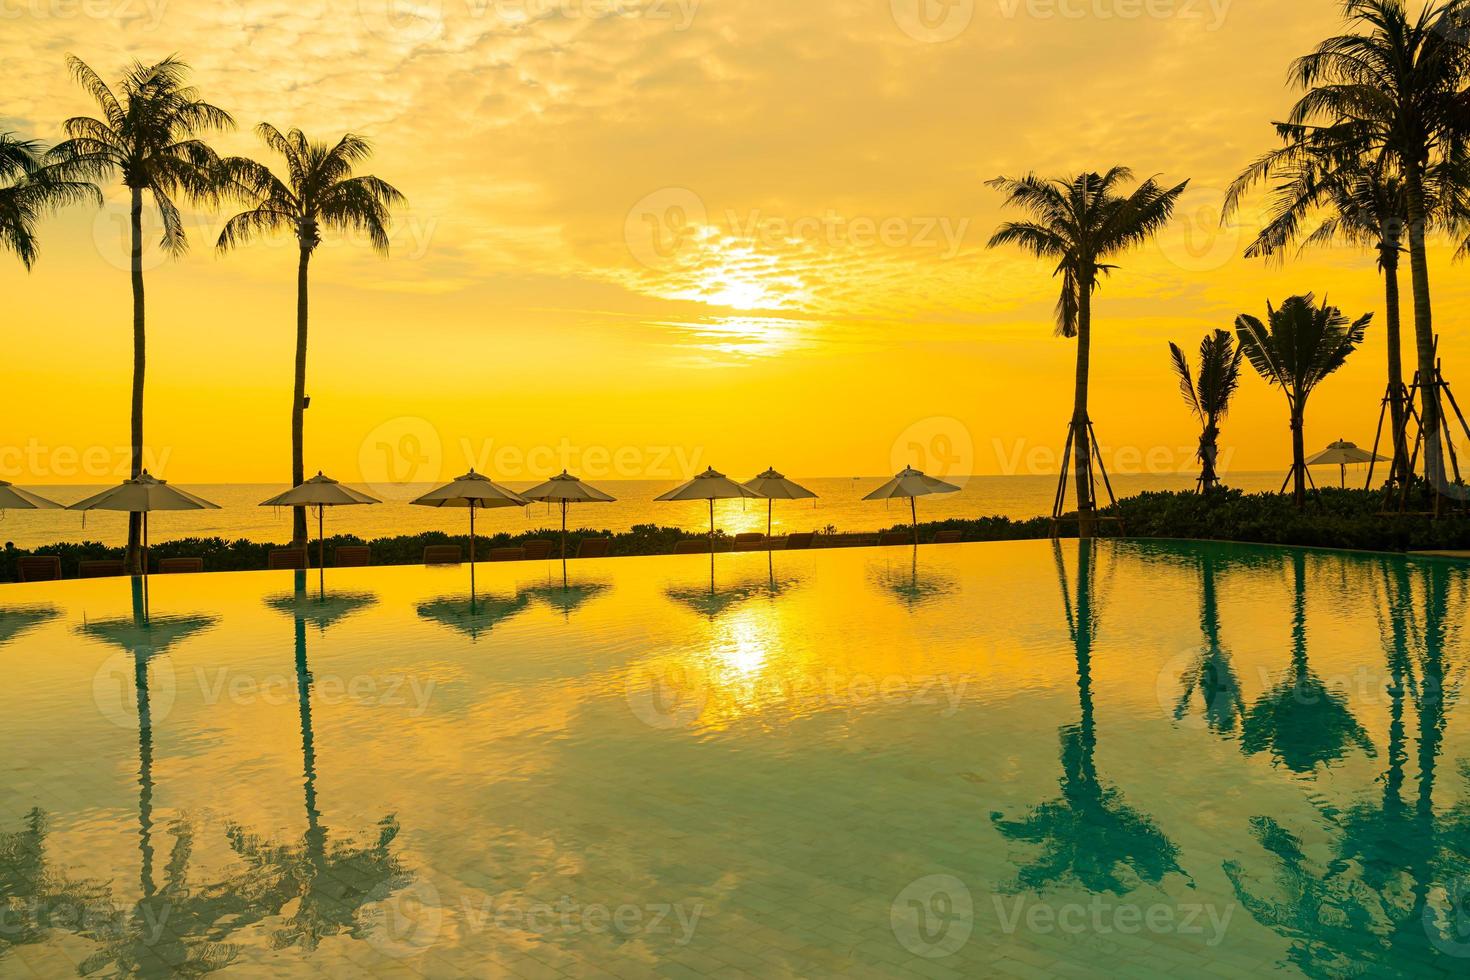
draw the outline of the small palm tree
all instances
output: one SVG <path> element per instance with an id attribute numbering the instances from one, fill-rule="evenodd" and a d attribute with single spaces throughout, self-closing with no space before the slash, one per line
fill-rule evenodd
<path id="1" fill-rule="evenodd" d="M 370 143 L 361 137 L 349 133 L 332 145 L 310 142 L 299 128 L 284 134 L 265 122 L 255 129 L 264 143 L 284 160 L 288 179 L 282 180 L 266 166 L 246 159 L 232 158 L 223 165 L 235 185 L 251 203 L 250 209 L 230 218 L 217 241 L 217 250 L 221 255 L 266 234 L 289 233 L 295 236 L 299 247 L 297 286 L 297 328 L 291 424 L 293 486 L 304 482 L 304 424 L 306 363 L 308 340 L 308 265 L 322 238 L 322 230 L 365 233 L 373 250 L 386 256 L 389 246 L 390 207 L 404 203 L 403 194 L 375 176 L 355 176 L 352 169 L 371 155 Z M 295 542 L 306 542 L 308 533 L 305 508 L 294 509 L 293 532 Z"/>
<path id="2" fill-rule="evenodd" d="M 47 157 L 67 179 L 100 181 L 118 177 L 130 195 L 130 271 L 133 299 L 134 358 L 131 400 L 131 476 L 137 477 L 143 469 L 144 385 L 146 366 L 145 304 L 142 259 L 142 213 L 145 193 L 151 197 L 161 216 L 164 231 L 161 245 L 172 257 L 184 254 L 188 244 L 177 199 L 214 200 L 219 189 L 218 157 L 201 135 L 234 127 L 230 114 L 202 100 L 197 90 L 187 83 L 189 67 L 172 56 L 151 66 L 135 62 L 124 74 L 117 94 L 82 60 L 68 56 L 67 63 L 73 78 L 87 91 L 102 110 L 102 118 L 78 116 L 63 123 L 67 139 L 52 149 Z M 139 572 L 140 515 L 130 515 L 127 560 L 130 572 Z"/>
<path id="3" fill-rule="evenodd" d="M 90 201 L 102 205 L 100 191 L 90 182 L 64 179 L 54 168 L 43 166 L 39 141 L 18 139 L 14 133 L 0 131 L 0 248 L 13 252 L 29 270 L 38 255 L 38 243 L 34 231 L 35 223 L 43 213 L 75 202 Z"/>
<path id="4" fill-rule="evenodd" d="M 1047 180 L 1031 174 L 1017 179 L 1001 177 L 989 183 L 1005 195 L 1005 205 L 1028 213 L 1031 219 L 1001 224 L 987 246 L 1014 245 L 1031 254 L 1057 263 L 1054 274 L 1063 278 L 1056 314 L 1058 335 L 1078 340 L 1074 409 L 1071 425 L 1080 534 L 1091 537 L 1095 510 L 1088 401 L 1092 307 L 1092 293 L 1098 288 L 1100 275 L 1107 275 L 1117 267 L 1104 261 L 1146 241 L 1167 223 L 1188 181 L 1167 189 L 1152 179 L 1145 180 L 1130 193 L 1122 194 L 1122 185 L 1133 178 L 1130 170 L 1118 166 L 1103 174 L 1085 173 L 1069 178 Z"/>
<path id="5" fill-rule="evenodd" d="M 1219 424 L 1228 413 L 1229 405 L 1238 387 L 1241 361 L 1244 355 L 1243 347 L 1237 348 L 1230 333 L 1224 330 L 1218 330 L 1202 339 L 1199 350 L 1199 373 L 1197 381 L 1192 375 L 1187 357 L 1177 345 L 1170 343 L 1173 368 L 1178 378 L 1182 396 L 1202 427 L 1197 456 L 1203 466 L 1199 482 L 1201 492 L 1208 493 L 1220 485 L 1216 464 L 1218 453 Z"/>
<path id="6" fill-rule="evenodd" d="M 1362 343 L 1373 314 L 1366 314 L 1351 324 L 1340 310 L 1328 305 L 1317 306 L 1311 294 L 1289 297 L 1278 310 L 1267 303 L 1267 323 L 1243 313 L 1235 321 L 1240 348 L 1263 379 L 1284 391 L 1288 404 L 1292 434 L 1294 497 L 1298 509 L 1305 505 L 1307 477 L 1304 438 L 1304 416 L 1308 399 L 1317 386 L 1345 363 L 1348 356 Z"/>

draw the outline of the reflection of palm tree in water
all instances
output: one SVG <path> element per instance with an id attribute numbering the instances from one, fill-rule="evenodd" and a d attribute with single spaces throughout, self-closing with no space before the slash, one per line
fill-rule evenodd
<path id="1" fill-rule="evenodd" d="M 236 888 L 255 897 L 278 914 L 295 902 L 293 913 L 271 936 L 274 948 L 295 946 L 314 951 L 323 937 L 344 932 L 358 938 L 364 934 L 357 917 L 364 906 L 384 899 L 411 880 L 390 848 L 399 828 L 396 819 L 390 815 L 379 821 L 376 840 L 368 846 L 329 843 L 328 829 L 321 823 L 316 790 L 317 776 L 311 702 L 312 675 L 307 660 L 307 624 L 309 615 L 304 574 L 297 572 L 296 604 L 292 612 L 295 629 L 295 660 L 303 765 L 303 794 L 307 828 L 300 844 L 275 845 L 233 823 L 226 830 L 232 849 L 250 865 L 244 880 L 235 883 Z M 350 609 L 319 622 L 323 631 Z M 359 596 L 352 608 L 364 605 Z"/>
<path id="2" fill-rule="evenodd" d="M 1259 697 L 1244 718 L 1241 748 L 1248 755 L 1269 749 L 1274 761 L 1297 773 L 1312 773 L 1317 766 L 1340 760 L 1353 744 L 1370 756 L 1376 755 L 1372 742 L 1352 714 L 1345 696 L 1331 689 L 1309 668 L 1306 617 L 1306 557 L 1299 549 L 1292 553 L 1294 590 L 1292 663 L 1283 679 Z"/>
<path id="3" fill-rule="evenodd" d="M 1424 567 L 1424 611 L 1422 632 L 1416 628 L 1413 584 L 1408 564 L 1397 560 L 1383 562 L 1379 612 L 1390 698 L 1387 764 L 1378 801 L 1362 801 L 1341 812 L 1325 807 L 1321 815 L 1332 838 L 1332 859 L 1322 864 L 1308 856 L 1300 836 L 1272 817 L 1258 816 L 1251 821 L 1254 835 L 1273 859 L 1275 894 L 1265 897 L 1261 877 L 1237 860 L 1223 865 L 1243 906 L 1260 922 L 1292 940 L 1288 961 L 1310 976 L 1345 975 L 1414 976 L 1449 967 L 1442 941 L 1465 942 L 1442 924 L 1455 921 L 1454 901 L 1464 901 L 1463 878 L 1470 856 L 1470 805 L 1462 801 L 1457 810 L 1436 815 L 1433 794 L 1448 705 L 1445 652 L 1454 644 L 1459 618 L 1448 615 L 1449 567 L 1432 563 Z M 1412 804 L 1404 799 L 1408 756 L 1405 706 L 1411 698 L 1417 717 L 1418 794 Z"/>
<path id="4" fill-rule="evenodd" d="M 1202 698 L 1206 723 L 1212 731 L 1221 734 L 1233 733 L 1244 711 L 1240 686 L 1232 665 L 1230 653 L 1224 649 L 1221 640 L 1216 584 L 1216 558 L 1208 550 L 1201 557 L 1201 630 L 1205 642 L 1200 654 L 1184 674 L 1184 688 L 1175 708 L 1174 717 L 1181 720 L 1188 712 L 1190 703 L 1197 691 Z"/>
<path id="5" fill-rule="evenodd" d="M 996 812 L 991 815 L 998 832 L 1013 840 L 1042 845 L 1042 854 L 1018 870 L 1017 885 L 1036 890 L 1064 881 L 1074 881 L 1091 892 L 1123 894 L 1142 882 L 1158 885 L 1168 873 L 1183 873 L 1177 863 L 1178 849 L 1147 816 L 1128 805 L 1119 789 L 1101 783 L 1095 764 L 1096 732 L 1091 682 L 1092 647 L 1097 635 L 1093 566 L 1097 546 L 1094 540 L 1080 540 L 1075 605 L 1069 593 L 1059 542 L 1054 545 L 1069 631 L 1076 655 L 1080 722 L 1060 729 L 1062 774 L 1060 797 L 1034 807 L 1022 819 L 1008 820 Z"/>
<path id="6" fill-rule="evenodd" d="M 51 928 L 76 928 L 82 923 L 110 919 L 112 915 L 111 892 L 105 883 L 89 880 L 75 880 L 52 868 L 46 858 L 46 839 L 49 829 L 47 817 L 40 809 L 34 808 L 25 815 L 22 829 L 12 833 L 0 833 L 0 918 L 0 966 L 11 947 L 41 942 Z"/>

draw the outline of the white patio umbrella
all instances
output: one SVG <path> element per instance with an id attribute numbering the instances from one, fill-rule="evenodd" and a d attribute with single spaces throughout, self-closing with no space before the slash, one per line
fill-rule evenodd
<path id="1" fill-rule="evenodd" d="M 413 501 L 412 504 L 421 506 L 467 508 L 469 512 L 470 538 L 470 564 L 474 566 L 476 553 L 475 532 L 475 512 L 479 509 L 493 509 L 525 506 L 529 499 L 495 483 L 472 468 L 468 473 L 443 486 Z"/>
<path id="2" fill-rule="evenodd" d="M 768 500 L 768 524 L 767 537 L 768 551 L 771 546 L 773 503 L 775 499 L 791 500 L 800 499 L 815 499 L 818 495 L 788 479 L 772 467 L 743 485 Z"/>
<path id="3" fill-rule="evenodd" d="M 1360 448 L 1354 443 L 1342 440 L 1330 444 L 1328 448 L 1304 460 L 1307 466 L 1328 465 L 1338 465 L 1340 469 L 1340 485 L 1345 488 L 1346 466 L 1376 462 L 1386 462 L 1386 458 Z"/>
<path id="4" fill-rule="evenodd" d="M 709 501 L 710 529 L 710 551 L 712 558 L 714 553 L 714 501 L 718 499 L 760 499 L 758 493 L 709 468 L 705 472 L 684 484 L 655 498 L 659 502 L 705 500 Z"/>
<path id="5" fill-rule="evenodd" d="M 15 486 L 9 482 L 0 480 L 0 512 L 10 509 L 23 510 L 39 510 L 64 509 L 62 505 L 33 493 Z"/>
<path id="6" fill-rule="evenodd" d="M 302 484 L 263 502 L 259 506 L 286 507 L 304 506 L 317 508 L 319 547 L 319 567 L 324 585 L 324 509 L 331 506 L 369 505 L 381 503 L 378 499 L 341 484 L 320 472 Z"/>
<path id="7" fill-rule="evenodd" d="M 908 467 L 882 486 L 864 497 L 865 500 L 909 498 L 911 506 L 911 516 L 915 546 L 918 544 L 916 497 L 923 496 L 959 492 L 961 488 L 932 477 L 912 468 Z"/>
<path id="8" fill-rule="evenodd" d="M 145 470 L 138 477 L 125 481 L 119 485 L 71 505 L 67 509 L 80 511 L 101 510 L 142 514 L 142 557 L 145 612 L 147 605 L 148 554 L 148 514 L 153 511 L 192 511 L 210 509 L 220 509 L 217 505 L 154 478 Z"/>
<path id="9" fill-rule="evenodd" d="M 571 503 L 615 502 L 615 498 L 569 474 L 565 469 L 560 475 L 523 493 L 522 496 L 531 501 L 559 503 L 561 512 L 561 553 L 565 585 L 567 552 L 567 514 Z"/>

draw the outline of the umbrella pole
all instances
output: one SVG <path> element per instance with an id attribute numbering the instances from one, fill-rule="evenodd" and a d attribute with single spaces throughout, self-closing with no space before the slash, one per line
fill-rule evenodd
<path id="1" fill-rule="evenodd" d="M 148 512 L 144 511 L 142 515 L 142 543 L 143 577 L 144 615 L 145 623 L 150 619 L 149 604 L 148 571 L 149 566 L 148 543 Z"/>
<path id="2" fill-rule="evenodd" d="M 911 507 L 911 513 L 913 533 L 913 542 L 916 547 L 919 542 L 917 525 L 916 504 L 916 497 L 910 497 Z"/>
<path id="3" fill-rule="evenodd" d="M 710 497 L 709 502 L 710 528 L 709 537 L 711 558 L 713 558 L 715 547 L 714 506 L 714 499 Z"/>
<path id="4" fill-rule="evenodd" d="M 1340 487 L 1345 489 L 1345 480 L 1346 464 L 1340 464 Z"/>
<path id="5" fill-rule="evenodd" d="M 772 548 L 772 539 L 771 541 L 772 528 L 773 500 L 768 499 L 768 527 L 766 539 L 767 539 L 768 553 Z"/>
<path id="6" fill-rule="evenodd" d="M 560 500 L 561 510 L 561 519 L 562 523 L 561 532 L 561 561 L 563 569 L 563 585 L 564 591 L 567 587 L 567 522 L 568 500 Z"/>
<path id="7" fill-rule="evenodd" d="M 471 594 L 471 602 L 472 608 L 475 598 L 475 580 L 476 546 L 475 515 L 476 503 L 473 499 L 469 501 L 470 535 L 469 549 L 470 559 Z"/>
<path id="8" fill-rule="evenodd" d="M 324 576 L 325 562 L 324 539 L 324 505 L 318 505 L 319 559 L 319 594 L 324 599 Z"/>

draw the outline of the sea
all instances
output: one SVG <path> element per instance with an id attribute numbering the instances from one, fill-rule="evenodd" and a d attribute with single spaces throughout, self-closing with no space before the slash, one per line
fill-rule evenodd
<path id="1" fill-rule="evenodd" d="M 288 488 L 283 484 L 179 484 L 184 488 L 221 506 L 218 511 L 162 512 L 149 516 L 152 542 L 200 536 L 278 544 L 291 539 L 290 509 L 259 506 L 260 502 Z M 810 531 L 871 532 L 909 521 L 908 501 L 864 501 L 863 496 L 885 483 L 887 477 L 792 477 L 819 496 L 813 501 L 775 501 L 771 511 L 773 534 Z M 1057 486 L 1057 476 L 1040 475 L 947 477 L 961 492 L 919 498 L 917 505 L 920 521 L 997 516 L 1024 519 L 1051 514 Z M 678 527 L 693 533 L 708 531 L 709 514 L 706 502 L 657 502 L 653 499 L 675 485 L 667 481 L 608 481 L 597 486 L 618 499 L 613 503 L 572 505 L 568 527 L 622 532 L 642 524 Z M 427 484 L 363 488 L 384 499 L 380 505 L 330 508 L 326 516 L 326 534 L 353 534 L 367 540 L 439 530 L 460 534 L 468 529 L 465 509 L 435 509 L 410 505 L 410 501 L 433 488 Z M 61 542 L 95 541 L 116 545 L 125 539 L 127 515 L 98 511 L 85 512 L 12 510 L 0 512 L 0 541 L 25 549 Z M 560 528 L 559 510 L 544 504 L 478 513 L 476 531 L 485 536 Z M 767 506 L 765 500 L 727 500 L 715 502 L 715 525 L 730 534 L 766 530 Z M 1195 478 L 1180 474 L 1119 474 L 1111 477 L 1117 497 L 1158 490 L 1194 490 Z M 1242 472 L 1227 474 L 1226 484 L 1250 492 L 1280 490 L 1282 473 Z M 105 487 L 24 485 L 28 489 L 65 505 L 82 500 Z M 533 483 L 505 481 L 510 489 L 528 489 Z"/>

